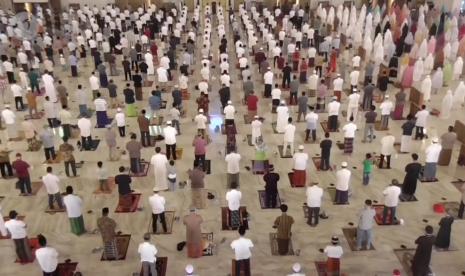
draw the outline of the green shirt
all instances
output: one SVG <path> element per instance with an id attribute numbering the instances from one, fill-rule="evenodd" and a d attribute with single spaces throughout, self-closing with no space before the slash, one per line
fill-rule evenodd
<path id="1" fill-rule="evenodd" d="M 373 169 L 373 164 L 372 160 L 368 159 L 367 159 L 363 161 L 363 171 L 366 173 L 371 173 Z"/>

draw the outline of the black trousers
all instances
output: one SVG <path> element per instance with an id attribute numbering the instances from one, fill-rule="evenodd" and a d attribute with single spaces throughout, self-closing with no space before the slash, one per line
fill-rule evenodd
<path id="1" fill-rule="evenodd" d="M 308 141 L 310 134 L 311 134 L 313 142 L 314 141 L 316 141 L 316 129 L 306 129 L 306 134 L 305 141 Z"/>
<path id="2" fill-rule="evenodd" d="M 118 127 L 118 129 L 120 137 L 125 137 L 125 126 L 121 126 L 123 127 Z"/>
<path id="3" fill-rule="evenodd" d="M 78 75 L 77 66 L 70 66 L 71 70 L 71 73 L 72 77 L 77 77 Z"/>
<path id="4" fill-rule="evenodd" d="M 56 125 L 56 118 L 47 118 L 47 121 L 50 127 L 50 128 L 54 128 Z"/>
<path id="5" fill-rule="evenodd" d="M 251 275 L 250 270 L 250 259 L 244 259 L 240 260 L 236 260 L 235 265 L 235 275 L 233 276 L 240 276 L 241 274 L 241 267 L 243 267 L 244 274 L 242 275 L 246 276 L 250 276 Z"/>
<path id="6" fill-rule="evenodd" d="M 27 192 L 28 193 L 32 193 L 30 177 L 29 176 L 27 177 L 18 177 L 18 185 L 20 189 L 20 192 L 23 194 Z"/>
<path id="7" fill-rule="evenodd" d="M 419 126 L 416 126 L 415 137 L 415 139 L 420 139 L 418 138 L 423 139 L 424 137 L 424 128 Z"/>
<path id="8" fill-rule="evenodd" d="M 380 157 L 380 159 L 379 168 L 383 168 L 384 162 L 384 157 L 386 157 L 387 163 L 387 168 L 390 168 L 391 160 L 391 155 L 385 155 L 381 154 Z"/>
<path id="9" fill-rule="evenodd" d="M 148 131 L 141 131 L 141 140 L 142 146 L 146 147 L 151 145 L 150 136 L 150 132 Z"/>
<path id="10" fill-rule="evenodd" d="M 167 230 L 167 229 L 165 217 L 165 213 L 163 212 L 159 214 L 153 214 L 152 212 L 152 232 L 155 233 L 157 232 L 157 223 L 159 217 L 162 225 L 163 230 L 166 234 Z"/>
<path id="11" fill-rule="evenodd" d="M 332 115 L 328 117 L 328 129 L 331 131 L 336 131 L 338 126 L 337 127 L 338 123 L 338 116 L 336 115 Z"/>
<path id="12" fill-rule="evenodd" d="M 170 160 L 171 158 L 171 156 L 173 156 L 173 160 L 176 160 L 176 144 L 172 144 L 174 145 L 166 145 L 166 151 L 167 159 Z"/>
<path id="13" fill-rule="evenodd" d="M 266 203 L 266 207 L 271 208 L 275 208 L 277 203 L 277 192 L 266 192 L 265 195 Z"/>
<path id="14" fill-rule="evenodd" d="M 59 276 L 58 270 L 56 270 L 52 272 L 43 272 L 43 276 Z"/>
<path id="15" fill-rule="evenodd" d="M 132 80 L 132 78 L 131 71 L 129 70 L 124 70 L 125 78 L 126 82 L 127 81 L 129 80 L 127 79 Z"/>
<path id="16" fill-rule="evenodd" d="M 463 200 L 461 200 L 458 212 L 458 217 L 461 219 L 463 219 L 463 217 L 465 206 L 465 202 L 464 204 Z"/>
<path id="17" fill-rule="evenodd" d="M 270 84 L 265 84 L 264 97 L 268 98 L 271 97 L 272 87 L 272 85 Z"/>
<path id="18" fill-rule="evenodd" d="M 291 76 L 286 74 L 287 75 L 283 75 L 282 85 L 283 89 L 284 87 L 285 89 L 287 84 L 287 87 L 289 87 L 291 79 Z"/>
<path id="19" fill-rule="evenodd" d="M 0 168 L 1 176 L 5 178 L 9 176 L 13 176 L 13 170 L 11 165 L 10 162 L 0 162 Z"/>
<path id="20" fill-rule="evenodd" d="M 205 168 L 205 162 L 206 158 L 204 153 L 203 155 L 195 155 L 195 161 L 193 162 L 198 162 L 199 166 L 202 166 L 202 168 Z"/>
<path id="21" fill-rule="evenodd" d="M 90 150 L 92 146 L 92 137 L 90 136 L 85 137 L 81 136 L 81 144 L 82 148 L 84 148 L 86 150 Z"/>
<path id="22" fill-rule="evenodd" d="M 308 209 L 308 213 L 307 224 L 312 225 L 317 225 L 319 221 L 319 217 L 320 207 L 307 207 Z M 314 221 L 314 223 L 311 222 Z"/>
<path id="23" fill-rule="evenodd" d="M 327 156 L 323 155 L 321 157 L 320 170 L 324 171 L 329 170 L 330 166 L 330 155 Z"/>
<path id="24" fill-rule="evenodd" d="M 62 124 L 63 132 L 63 138 L 70 138 L 71 136 L 71 129 L 70 124 Z"/>
<path id="25" fill-rule="evenodd" d="M 135 174 L 139 173 L 141 170 L 140 162 L 140 158 L 130 158 L 130 170 Z"/>
<path id="26" fill-rule="evenodd" d="M 69 170 L 71 166 L 71 169 L 74 177 L 75 176 L 77 175 L 76 168 L 76 164 L 74 160 L 72 161 L 64 161 L 65 168 L 65 172 L 68 177 L 70 177 L 70 173 Z"/>
<path id="27" fill-rule="evenodd" d="M 54 160 L 56 157 L 56 155 L 54 147 L 49 147 L 51 148 L 44 148 L 44 152 L 45 154 L 46 160 Z"/>
<path id="28" fill-rule="evenodd" d="M 20 96 L 16 96 L 18 97 L 14 97 L 16 110 L 19 111 L 23 110 L 24 108 L 23 98 Z"/>

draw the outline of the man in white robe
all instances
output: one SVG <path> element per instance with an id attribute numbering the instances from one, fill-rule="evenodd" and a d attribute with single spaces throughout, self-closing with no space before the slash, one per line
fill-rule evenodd
<path id="1" fill-rule="evenodd" d="M 437 94 L 443 86 L 444 79 L 443 76 L 443 72 L 441 68 L 439 67 L 435 73 L 433 74 L 432 81 L 432 92 L 435 94 Z"/>
<path id="2" fill-rule="evenodd" d="M 440 114 L 440 118 L 443 119 L 448 119 L 450 116 L 450 112 L 452 108 L 453 102 L 453 98 L 452 91 L 449 89 L 444 97 L 442 101 Z"/>
<path id="3" fill-rule="evenodd" d="M 54 103 L 57 102 L 57 98 L 56 91 L 54 84 L 54 78 L 46 71 L 42 77 L 42 80 L 44 84 L 45 91 L 45 95 L 49 97 L 50 101 Z"/>
<path id="4" fill-rule="evenodd" d="M 259 116 L 255 114 L 254 119 L 251 123 L 251 129 L 252 127 L 251 134 L 251 139 L 252 145 L 256 145 L 257 138 L 258 138 L 263 135 L 261 133 L 261 129 L 262 123 L 260 119 L 259 121 Z"/>
<path id="5" fill-rule="evenodd" d="M 165 154 L 161 153 L 161 148 L 156 146 L 155 150 L 156 154 L 151 157 L 151 161 L 150 162 L 152 166 L 153 164 L 154 174 L 155 184 L 154 188 L 158 191 L 168 190 L 167 176 L 167 172 L 168 160 Z"/>
<path id="6" fill-rule="evenodd" d="M 281 101 L 280 105 L 276 108 L 277 116 L 276 131 L 279 133 L 284 133 L 285 127 L 287 126 L 289 115 L 289 110 L 287 106 L 285 105 L 285 101 Z"/>
<path id="7" fill-rule="evenodd" d="M 465 96 L 465 83 L 462 81 L 461 80 L 459 84 L 457 87 L 454 92 L 453 96 L 453 100 L 454 104 L 459 104 L 463 107 L 464 106 Z"/>
<path id="8" fill-rule="evenodd" d="M 432 82 L 430 75 L 427 75 L 423 81 L 422 80 L 420 91 L 421 92 L 423 93 L 423 99 L 426 103 L 426 101 L 430 101 L 431 96 Z"/>
<path id="9" fill-rule="evenodd" d="M 148 49 L 147 52 L 144 56 L 145 62 L 148 66 L 147 70 L 147 74 L 150 75 L 154 75 L 155 70 L 154 69 L 153 60 L 153 56 Z"/>
<path id="10" fill-rule="evenodd" d="M 419 58 L 415 63 L 414 67 L 413 76 L 413 81 L 416 82 L 420 81 L 424 71 L 424 64 L 422 58 Z"/>
<path id="11" fill-rule="evenodd" d="M 458 80 L 462 74 L 463 68 L 463 61 L 462 57 L 458 57 L 453 66 L 453 80 Z"/>

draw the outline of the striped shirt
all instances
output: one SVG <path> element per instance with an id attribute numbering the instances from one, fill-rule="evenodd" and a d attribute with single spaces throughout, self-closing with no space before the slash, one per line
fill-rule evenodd
<path id="1" fill-rule="evenodd" d="M 290 215 L 289 217 L 286 213 L 282 213 L 281 216 L 277 217 L 274 223 L 275 226 L 277 226 L 277 238 L 280 239 L 289 239 L 291 234 L 291 229 L 293 222 L 294 224 L 294 220 Z"/>

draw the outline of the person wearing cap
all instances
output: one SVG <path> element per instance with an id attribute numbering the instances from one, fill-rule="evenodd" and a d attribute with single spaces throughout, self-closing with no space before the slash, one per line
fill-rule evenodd
<path id="1" fill-rule="evenodd" d="M 310 97 L 314 97 L 316 94 L 318 87 L 318 83 L 319 77 L 315 70 L 314 70 L 310 76 L 309 75 L 308 83 L 309 95 Z"/>
<path id="2" fill-rule="evenodd" d="M 306 182 L 306 172 L 308 161 L 308 154 L 304 152 L 304 147 L 303 145 L 299 145 L 298 150 L 298 152 L 293 154 L 293 177 L 292 181 L 293 186 L 298 187 L 304 187 Z"/>
<path id="3" fill-rule="evenodd" d="M 274 80 L 274 75 L 269 66 L 267 70 L 267 71 L 264 75 L 264 82 L 265 86 L 264 93 L 264 97 L 267 98 L 271 97 L 272 87 Z"/>
<path id="4" fill-rule="evenodd" d="M 306 274 L 302 273 L 302 269 L 300 264 L 298 263 L 294 263 L 292 267 L 292 269 L 293 273 L 289 274 L 286 275 L 289 276 L 306 276 L 304 275 Z"/>
<path id="5" fill-rule="evenodd" d="M 34 94 L 29 86 L 27 89 L 26 97 L 26 101 L 29 114 L 29 116 L 33 117 L 37 117 L 38 116 L 37 103 L 37 97 L 35 93 Z"/>
<path id="6" fill-rule="evenodd" d="M 106 260 L 119 260 L 118 248 L 116 242 L 116 235 L 117 237 L 116 230 L 117 224 L 113 219 L 109 217 L 109 209 L 105 206 L 102 210 L 102 217 L 97 219 L 97 227 L 101 235 L 103 243 L 103 258 Z"/>
<path id="7" fill-rule="evenodd" d="M 66 196 L 63 197 L 63 203 L 66 208 L 66 211 L 70 222 L 71 228 L 71 232 L 79 236 L 86 232 L 82 212 L 82 200 L 80 197 L 73 194 L 73 186 L 66 186 Z"/>
<path id="8" fill-rule="evenodd" d="M 155 234 L 157 233 L 157 222 L 159 217 L 161 222 L 164 233 L 167 233 L 167 228 L 165 216 L 165 207 L 166 201 L 164 197 L 160 195 L 159 194 L 158 190 L 154 189 L 153 190 L 153 195 L 149 197 L 149 204 L 152 210 L 152 233 Z"/>
<path id="9" fill-rule="evenodd" d="M 313 227 L 317 226 L 319 222 L 319 217 L 322 199 L 323 194 L 324 192 L 322 188 L 318 186 L 318 182 L 316 182 L 312 184 L 309 183 L 307 188 L 306 191 L 306 207 L 308 212 L 307 219 L 307 224 Z"/>
<path id="10" fill-rule="evenodd" d="M 436 174 L 437 164 L 442 147 L 439 143 L 439 139 L 436 137 L 434 137 L 431 144 L 425 150 L 425 164 L 423 173 L 422 178 L 423 179 L 427 181 L 432 181 L 436 180 Z"/>
<path id="11" fill-rule="evenodd" d="M 186 227 L 186 236 L 187 256 L 190 258 L 197 258 L 201 257 L 203 253 L 201 225 L 203 221 L 202 217 L 196 213 L 196 209 L 191 207 L 190 213 L 183 218 L 183 223 Z"/>
<path id="12" fill-rule="evenodd" d="M 199 108 L 198 113 L 194 118 L 194 122 L 196 123 L 197 128 L 197 132 L 203 136 L 206 135 L 206 126 L 208 122 L 208 118 L 204 115 L 204 110 Z"/>
<path id="13" fill-rule="evenodd" d="M 328 105 L 328 120 L 327 127 L 329 131 L 337 131 L 338 127 L 338 118 L 340 106 L 340 104 L 337 100 L 337 99 L 338 98 L 333 96 L 332 100 Z"/>
<path id="14" fill-rule="evenodd" d="M 5 123 L 7 132 L 7 136 L 9 140 L 15 139 L 19 136 L 18 135 L 16 120 L 16 114 L 10 109 L 10 105 L 6 104 L 4 106 L 5 109 L 1 112 L 1 117 Z"/>
<path id="15" fill-rule="evenodd" d="M 425 228 L 425 234 L 419 237 L 415 240 L 415 244 L 417 244 L 417 247 L 411 263 L 411 270 L 414 276 L 431 275 L 431 270 L 430 266 L 432 254 L 433 247 L 436 239 L 433 234 L 434 230 L 432 226 L 428 225 Z"/>
<path id="16" fill-rule="evenodd" d="M 336 184 L 335 186 L 336 190 L 335 203 L 338 204 L 348 204 L 349 191 L 350 187 L 351 171 L 347 168 L 348 164 L 348 163 L 344 161 L 344 162 L 341 163 L 341 169 L 339 169 L 336 173 Z"/>
<path id="17" fill-rule="evenodd" d="M 391 169 L 391 157 L 395 150 L 394 145 L 395 141 L 395 137 L 390 133 L 388 132 L 381 140 L 380 161 L 378 166 L 379 168 L 383 168 L 384 162 L 384 158 L 386 158 L 387 165 L 387 169 Z"/>
<path id="18" fill-rule="evenodd" d="M 18 213 L 14 210 L 9 211 L 9 220 L 5 222 L 5 227 L 8 233 L 13 241 L 15 248 L 17 257 L 20 263 L 26 263 L 33 262 L 34 259 L 27 236 L 26 223 L 18 218 Z"/>
<path id="19" fill-rule="evenodd" d="M 279 255 L 287 255 L 289 252 L 289 245 L 291 238 L 291 230 L 294 220 L 292 216 L 287 215 L 288 206 L 286 204 L 282 204 L 280 207 L 282 214 L 275 219 L 273 227 L 277 229 L 276 238 L 278 247 L 278 251 Z"/>
<path id="20" fill-rule="evenodd" d="M 143 236 L 144 241 L 143 242 L 139 244 L 138 251 L 140 258 L 142 266 L 142 271 L 141 275 L 146 276 L 152 275 L 153 276 L 157 276 L 158 274 L 156 268 L 156 255 L 158 251 L 154 244 L 150 243 L 150 239 L 151 237 L 150 233 L 145 233 Z"/>
<path id="21" fill-rule="evenodd" d="M 117 112 L 114 116 L 116 124 L 120 137 L 125 137 L 125 132 L 126 122 L 125 115 L 121 108 L 117 107 Z"/>
<path id="22" fill-rule="evenodd" d="M 232 105 L 232 101 L 230 100 L 228 100 L 227 105 L 224 109 L 223 111 L 225 116 L 225 126 L 228 125 L 234 125 L 234 119 L 236 111 L 234 106 Z"/>
<path id="23" fill-rule="evenodd" d="M 185 267 L 186 276 L 199 276 L 198 274 L 194 274 L 194 269 L 193 265 L 189 264 Z"/>
<path id="24" fill-rule="evenodd" d="M 277 114 L 276 131 L 279 133 L 284 133 L 285 129 L 286 125 L 287 127 L 289 116 L 289 109 L 286 105 L 284 100 L 283 99 L 280 103 L 280 104 L 276 109 Z"/>
<path id="25" fill-rule="evenodd" d="M 357 117 L 358 111 L 360 104 L 360 95 L 356 89 L 352 91 L 348 98 L 347 115 L 347 121 L 350 121 L 350 117 L 353 117 L 356 121 Z"/>
<path id="26" fill-rule="evenodd" d="M 359 220 L 357 230 L 356 238 L 357 250 L 362 250 L 362 244 L 365 244 L 365 249 L 368 250 L 371 248 L 372 240 L 372 236 L 373 238 L 372 232 L 373 226 L 375 222 L 376 211 L 372 207 L 372 202 L 370 199 L 366 199 L 364 209 L 360 212 L 359 216 Z"/>
<path id="27" fill-rule="evenodd" d="M 168 189 L 167 177 L 168 175 L 167 168 L 168 162 L 169 164 L 168 159 L 166 155 L 162 153 L 161 154 L 161 150 L 160 146 L 155 148 L 155 153 L 151 158 L 150 164 L 153 165 L 154 171 L 155 188 L 159 191 L 163 191 Z"/>
<path id="28" fill-rule="evenodd" d="M 97 121 L 97 127 L 100 128 L 104 128 L 109 122 L 109 120 L 107 114 L 107 104 L 106 100 L 102 98 L 100 93 L 98 91 L 95 95 L 94 106 L 95 106 Z"/>
<path id="29" fill-rule="evenodd" d="M 326 271 L 327 275 L 339 275 L 340 271 L 340 258 L 341 258 L 343 254 L 343 250 L 341 246 L 339 244 L 339 238 L 336 236 L 332 236 L 331 240 L 331 244 L 326 246 L 323 251 L 326 254 L 327 258 L 326 267 Z"/>
<path id="30" fill-rule="evenodd" d="M 242 274 L 246 276 L 251 276 L 250 266 L 251 250 L 254 246 L 254 245 L 250 239 L 244 237 L 246 232 L 246 228 L 242 225 L 238 230 L 240 237 L 237 239 L 231 242 L 230 246 L 234 250 L 235 254 L 234 261 L 235 259 L 235 275 L 231 276 L 238 276 L 242 275 L 241 271 L 245 273 Z"/>
<path id="31" fill-rule="evenodd" d="M 413 139 L 417 140 L 419 139 L 422 140 L 425 136 L 425 130 L 428 118 L 430 114 L 430 112 L 426 109 L 426 105 L 422 105 L 420 110 L 416 112 L 415 116 L 416 120 L 415 125 L 415 138 Z"/>
<path id="32" fill-rule="evenodd" d="M 59 255 L 56 249 L 51 247 L 47 246 L 47 241 L 46 237 L 41 234 L 38 234 L 37 238 L 40 248 L 36 250 L 34 254 L 44 275 L 48 275 L 52 276 L 54 275 L 58 275 L 57 267 L 58 265 L 58 257 Z"/>
<path id="33" fill-rule="evenodd" d="M 173 158 L 173 160 L 176 160 L 177 156 L 176 155 L 176 139 L 177 131 L 173 126 L 172 128 L 172 123 L 171 121 L 167 121 L 167 126 L 163 128 L 163 134 L 165 142 L 166 148 L 166 157 L 169 159 Z"/>
<path id="34" fill-rule="evenodd" d="M 389 99 L 389 95 L 386 95 L 383 102 L 381 103 L 379 107 L 381 111 L 381 130 L 388 130 L 389 117 L 391 116 L 391 112 L 393 111 L 394 107 L 393 103 Z"/>
<path id="35" fill-rule="evenodd" d="M 68 143 L 68 137 L 63 137 L 63 142 L 64 143 L 59 146 L 59 151 L 63 160 L 65 168 L 65 172 L 67 176 L 67 177 L 71 177 L 69 169 L 71 168 L 74 177 L 78 176 L 77 175 L 76 170 L 76 164 L 75 159 L 73 154 L 74 148 L 71 144 Z"/>
<path id="36" fill-rule="evenodd" d="M 396 224 L 397 222 L 396 213 L 396 209 L 399 201 L 399 197 L 401 194 L 401 190 L 400 185 L 396 179 L 393 179 L 388 187 L 384 189 L 383 193 L 384 197 L 383 221 L 383 224 Z"/>

